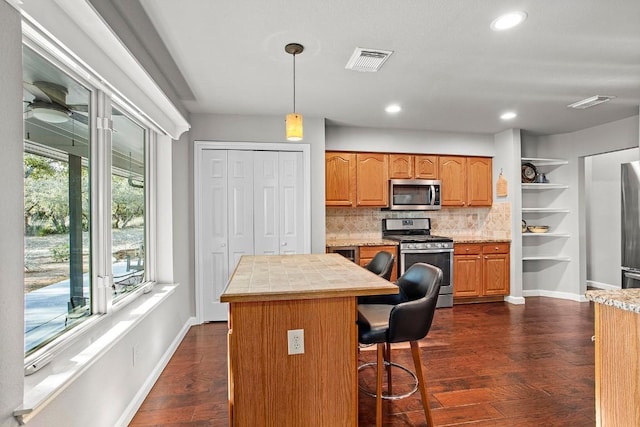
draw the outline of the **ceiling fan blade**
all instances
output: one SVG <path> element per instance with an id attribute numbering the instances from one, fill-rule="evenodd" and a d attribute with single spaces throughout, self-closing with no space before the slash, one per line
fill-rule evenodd
<path id="1" fill-rule="evenodd" d="M 68 93 L 67 88 L 59 84 L 54 83 L 46 81 L 35 81 L 33 84 L 37 87 L 50 98 L 50 100 L 66 107 L 66 97 Z"/>
<path id="2" fill-rule="evenodd" d="M 23 81 L 23 87 L 30 93 L 38 100 L 40 100 L 48 102 L 52 102 L 52 99 L 43 91 L 37 86 L 35 84 Z"/>

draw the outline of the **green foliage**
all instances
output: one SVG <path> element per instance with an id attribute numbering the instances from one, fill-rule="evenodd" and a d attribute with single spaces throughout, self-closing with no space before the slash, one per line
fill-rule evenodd
<path id="1" fill-rule="evenodd" d="M 25 234 L 29 236 L 42 236 L 52 234 L 60 234 L 69 232 L 69 163 L 41 156 L 24 153 L 24 222 Z M 144 218 L 144 188 L 130 184 L 128 178 L 113 174 L 112 179 L 112 222 L 113 228 L 120 229 L 139 223 Z M 81 179 L 82 197 L 82 231 L 87 231 L 89 227 L 89 182 L 88 169 L 83 166 Z"/>
<path id="2" fill-rule="evenodd" d="M 24 158 L 25 179 L 24 184 L 24 226 L 26 235 L 43 235 L 65 233 L 69 231 L 69 167 L 67 162 L 36 155 L 25 153 Z M 87 214 L 89 206 L 88 197 L 88 189 L 89 181 L 87 168 L 82 168 L 81 186 L 82 190 L 83 229 L 88 228 Z"/>
<path id="3" fill-rule="evenodd" d="M 52 258 L 57 262 L 64 262 L 69 261 L 70 257 L 70 247 L 68 243 L 63 243 L 65 244 L 58 245 L 51 248 L 50 250 Z"/>
<path id="4" fill-rule="evenodd" d="M 113 228 L 120 229 L 127 227 L 133 220 L 144 216 L 144 188 L 135 187 L 130 184 L 127 178 L 121 176 L 113 175 L 112 178 L 112 224 Z"/>
<path id="5" fill-rule="evenodd" d="M 24 178 L 42 179 L 53 176 L 56 171 L 52 165 L 50 160 L 44 157 L 26 153 L 24 155 Z"/>

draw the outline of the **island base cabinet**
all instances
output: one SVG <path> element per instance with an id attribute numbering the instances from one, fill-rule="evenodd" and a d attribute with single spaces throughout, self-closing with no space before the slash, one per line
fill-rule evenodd
<path id="1" fill-rule="evenodd" d="M 230 303 L 231 318 L 229 340 L 229 384 L 230 426 L 357 426 L 358 418 L 356 298 L 352 297 L 336 298 Z M 304 354 L 288 355 L 287 330 L 304 329 Z"/>
<path id="2" fill-rule="evenodd" d="M 640 314 L 607 305 L 595 303 L 595 366 L 596 406 L 596 425 L 600 427 L 640 426 Z"/>

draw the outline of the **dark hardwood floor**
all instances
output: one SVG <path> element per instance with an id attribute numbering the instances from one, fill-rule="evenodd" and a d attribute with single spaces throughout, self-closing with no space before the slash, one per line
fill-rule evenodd
<path id="1" fill-rule="evenodd" d="M 494 427 L 557 426 L 583 427 L 595 425 L 593 321 L 593 305 L 543 297 L 526 298 L 526 305 L 519 306 L 502 303 L 490 303 L 456 306 L 452 309 L 437 309 L 431 332 L 420 344 L 434 418 L 436 426 L 490 426 Z M 154 426 L 227 426 L 226 323 L 211 323 L 192 327 L 131 423 L 131 427 Z M 426 426 L 418 392 L 405 399 L 384 403 L 385 425 L 400 426 Z M 375 425 L 375 399 L 359 393 L 359 418 L 361 426 Z M 408 367 L 413 367 L 409 347 L 399 343 L 392 351 L 392 360 Z M 374 381 L 375 369 L 365 369 L 360 374 L 361 385 L 366 386 Z M 361 362 L 376 361 L 373 349 L 361 349 L 359 356 Z M 402 391 L 404 376 L 394 371 L 393 391 Z"/>

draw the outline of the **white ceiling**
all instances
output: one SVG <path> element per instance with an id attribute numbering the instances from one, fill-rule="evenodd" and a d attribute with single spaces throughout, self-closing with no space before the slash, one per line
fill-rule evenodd
<path id="1" fill-rule="evenodd" d="M 638 114 L 640 102 L 640 0 L 321 0 L 235 0 L 190 0 L 186 2 L 171 0 L 139 0 L 191 91 L 178 90 L 188 112 L 253 115 L 283 115 L 292 110 L 292 57 L 284 52 L 285 44 L 297 41 L 305 46 L 305 52 L 296 57 L 296 108 L 305 117 L 328 118 L 329 124 L 426 130 L 496 133 L 509 128 L 519 128 L 538 134 L 553 134 L 573 131 Z M 361 73 L 345 70 L 345 65 L 356 47 L 392 50 L 393 54 L 378 73 Z M 525 10 L 529 18 L 519 27 L 503 32 L 493 32 L 488 25 L 500 14 L 515 10 Z M 614 95 L 614 100 L 586 110 L 567 109 L 566 105 L 593 95 Z M 388 103 L 400 103 L 404 111 L 392 116 L 383 111 Z M 518 118 L 503 123 L 498 116 L 509 109 L 518 113 Z M 129 2 L 119 1 L 121 9 Z"/>

